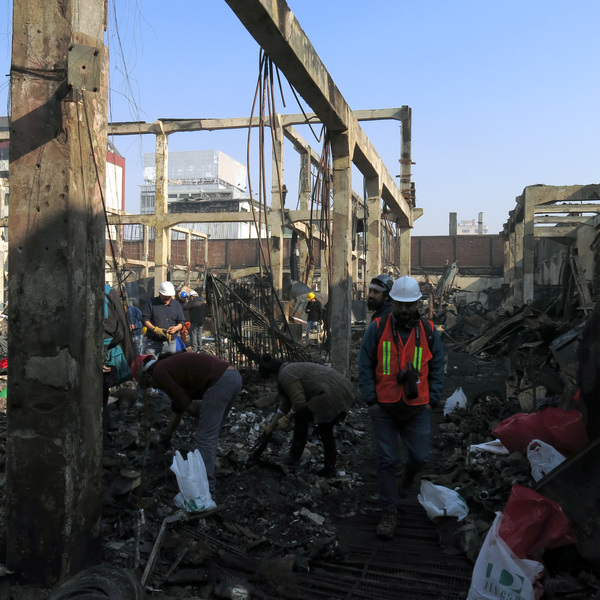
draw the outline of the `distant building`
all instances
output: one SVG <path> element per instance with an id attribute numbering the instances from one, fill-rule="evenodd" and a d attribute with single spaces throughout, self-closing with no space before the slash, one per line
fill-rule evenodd
<path id="1" fill-rule="evenodd" d="M 473 235 L 488 234 L 488 226 L 481 224 L 481 231 L 479 223 L 473 219 L 471 220 L 464 220 L 459 222 L 457 228 L 457 235 Z"/>
<path id="2" fill-rule="evenodd" d="M 245 212 L 252 211 L 251 200 L 246 191 L 246 167 L 227 155 L 217 150 L 190 151 L 168 152 L 168 213 Z M 258 237 L 253 222 L 242 223 L 182 223 L 181 226 L 208 234 L 213 239 L 245 239 Z M 144 184 L 141 191 L 140 202 L 140 214 L 153 214 L 155 207 L 155 192 L 156 170 L 154 153 L 144 153 Z"/>

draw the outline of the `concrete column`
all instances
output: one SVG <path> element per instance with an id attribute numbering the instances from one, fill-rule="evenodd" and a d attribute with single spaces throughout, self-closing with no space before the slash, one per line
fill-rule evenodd
<path id="1" fill-rule="evenodd" d="M 524 290 L 524 283 L 523 279 L 524 273 L 523 252 L 524 232 L 523 222 L 515 222 L 514 245 L 514 267 L 513 271 L 514 275 L 514 295 L 519 301 L 523 302 L 525 301 Z"/>
<path id="2" fill-rule="evenodd" d="M 334 249 L 332 269 L 332 286 L 329 292 L 330 323 L 332 334 L 331 358 L 333 367 L 342 374 L 349 375 L 349 359 L 350 351 L 352 280 L 351 276 L 352 190 L 351 159 L 352 153 L 349 132 L 331 133 L 331 140 L 333 171 L 333 199 L 331 244 Z"/>
<path id="3" fill-rule="evenodd" d="M 105 237 L 100 188 L 106 184 L 107 120 L 107 54 L 103 44 L 106 0 L 75 0 L 61 5 L 40 0 L 14 0 L 11 78 L 12 119 L 10 131 L 10 257 L 9 302 L 10 306 L 6 489 L 6 567 L 17 574 L 19 582 L 47 587 L 94 563 L 99 557 L 102 473 L 102 337 Z"/>
<path id="4" fill-rule="evenodd" d="M 402 276 L 411 274 L 411 228 L 406 227 L 400 229 L 399 240 L 398 240 L 400 247 L 400 260 L 398 265 L 401 277 Z"/>
<path id="5" fill-rule="evenodd" d="M 534 228 L 535 206 L 535 199 L 526 187 L 524 194 L 524 211 L 523 234 L 523 244 L 522 249 L 523 255 L 523 302 L 526 303 L 534 298 L 534 257 L 535 249 Z"/>
<path id="6" fill-rule="evenodd" d="M 273 280 L 273 284 L 277 294 L 281 296 L 283 269 L 283 262 L 284 250 L 283 246 L 282 211 L 283 165 L 283 130 L 279 113 L 273 116 L 272 133 L 273 138 L 272 145 L 272 174 L 271 197 L 271 211 L 269 221 L 271 229 L 271 267 Z"/>
<path id="7" fill-rule="evenodd" d="M 162 133 L 156 135 L 156 171 L 155 194 L 155 214 L 157 218 L 155 230 L 155 254 L 154 258 L 155 262 L 154 275 L 154 293 L 158 296 L 158 288 L 161 282 L 167 280 L 168 266 L 168 259 L 170 248 L 170 229 L 162 226 L 161 219 L 167 212 L 168 200 L 168 134 Z"/>
<path id="8" fill-rule="evenodd" d="M 456 236 L 457 234 L 457 213 L 452 211 L 449 215 L 449 235 L 452 236 Z"/>
<path id="9" fill-rule="evenodd" d="M 301 168 L 300 166 L 299 192 L 300 210 L 309 211 L 311 191 L 311 158 L 308 149 L 304 152 L 300 153 Z M 303 237 L 298 239 L 299 259 L 299 275 L 300 281 L 306 281 L 306 268 L 308 257 L 308 246 L 307 238 Z"/>
<path id="10" fill-rule="evenodd" d="M 328 296 L 329 292 L 329 286 L 328 269 L 331 269 L 331 253 L 329 248 L 323 243 L 319 243 L 320 261 L 320 292 Z M 328 238 L 331 240 L 331 237 Z"/>
<path id="11" fill-rule="evenodd" d="M 381 196 L 382 192 L 380 176 L 366 178 L 366 186 L 368 210 L 366 244 L 366 270 L 365 279 L 367 286 L 371 279 L 381 273 L 381 257 L 382 251 L 381 247 L 382 239 L 381 208 Z"/>
<path id="12" fill-rule="evenodd" d="M 144 261 L 144 265 L 142 273 L 142 277 L 147 278 L 149 277 L 149 239 L 150 227 L 145 225 L 142 226 L 143 237 L 142 260 Z"/>
<path id="13" fill-rule="evenodd" d="M 503 233 L 503 283 L 507 286 L 510 282 L 510 275 L 512 268 L 511 254 L 510 239 L 510 229 L 505 223 Z"/>
<path id="14" fill-rule="evenodd" d="M 412 109 L 407 106 L 403 106 L 401 121 L 401 148 L 400 171 L 400 191 L 404 198 L 410 206 L 414 206 L 415 202 L 412 196 L 411 172 L 412 160 L 411 140 L 412 138 Z"/>
<path id="15" fill-rule="evenodd" d="M 190 284 L 190 277 L 192 261 L 192 255 L 191 244 L 192 236 L 190 233 L 186 233 L 186 245 L 187 267 L 185 279 L 185 284 L 189 286 Z"/>

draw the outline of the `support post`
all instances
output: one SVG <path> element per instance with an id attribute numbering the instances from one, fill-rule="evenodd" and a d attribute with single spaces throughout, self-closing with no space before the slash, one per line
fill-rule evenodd
<path id="1" fill-rule="evenodd" d="M 407 275 L 411 275 L 411 228 L 407 227 L 401 227 L 399 237 L 400 252 L 399 271 L 401 276 Z"/>
<path id="2" fill-rule="evenodd" d="M 158 296 L 158 288 L 162 282 L 168 279 L 167 275 L 168 271 L 168 259 L 170 248 L 170 228 L 163 227 L 161 217 L 167 214 L 168 208 L 168 134 L 163 132 L 156 135 L 156 173 L 155 196 L 155 214 L 157 218 L 155 230 L 155 246 L 154 259 L 155 263 L 154 274 L 154 293 Z"/>
<path id="3" fill-rule="evenodd" d="M 11 310 L 8 344 L 9 355 L 6 490 L 6 567 L 15 572 L 19 582 L 47 587 L 95 563 L 99 558 L 101 528 L 102 442 L 102 340 L 105 234 L 101 199 L 106 182 L 107 124 L 107 54 L 103 46 L 106 0 L 75 0 L 61 5 L 40 0 L 20 0 L 14 4 L 11 80 L 12 107 L 9 154 L 10 190 L 10 267 L 9 294 Z"/>
<path id="4" fill-rule="evenodd" d="M 534 195 L 529 193 L 529 189 L 526 188 L 524 194 L 524 203 L 523 212 L 524 216 L 523 229 L 523 243 L 522 247 L 523 257 L 523 304 L 533 300 L 534 296 L 534 263 L 535 245 L 534 230 L 535 208 L 535 199 Z"/>
<path id="5" fill-rule="evenodd" d="M 349 376 L 349 359 L 350 351 L 352 283 L 351 271 L 352 205 L 351 143 L 349 131 L 339 133 L 335 132 L 331 133 L 331 142 L 333 169 L 333 199 L 331 243 L 333 247 L 332 286 L 329 292 L 330 329 L 336 333 L 332 338 L 331 356 L 332 366 L 342 374 Z"/>
<path id="6" fill-rule="evenodd" d="M 367 202 L 368 208 L 367 230 L 366 241 L 367 245 L 366 254 L 366 270 L 365 279 L 367 286 L 373 277 L 381 273 L 381 249 L 382 237 L 381 214 L 381 184 L 379 176 L 366 179 Z"/>
<path id="7" fill-rule="evenodd" d="M 273 118 L 272 133 L 273 138 L 272 151 L 272 174 L 271 197 L 271 214 L 273 218 L 270 219 L 271 227 L 271 264 L 273 283 L 276 293 L 281 297 L 281 293 L 283 278 L 283 260 L 284 252 L 283 243 L 282 212 L 283 208 L 282 204 L 283 176 L 283 130 L 281 123 L 280 115 L 276 114 Z"/>

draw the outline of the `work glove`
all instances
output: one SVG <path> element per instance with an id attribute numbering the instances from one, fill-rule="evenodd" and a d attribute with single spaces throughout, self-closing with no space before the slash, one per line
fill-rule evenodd
<path id="1" fill-rule="evenodd" d="M 283 416 L 283 414 L 281 411 L 276 412 L 271 421 L 267 424 L 261 424 L 261 429 L 264 434 L 270 435 L 274 430 L 276 428 L 279 421 Z"/>
<path id="2" fill-rule="evenodd" d="M 167 339 L 167 334 L 165 330 L 159 327 L 155 327 L 153 331 L 153 334 L 159 339 Z"/>
<path id="3" fill-rule="evenodd" d="M 287 416 L 283 416 L 278 422 L 277 425 L 277 429 L 280 430 L 284 430 L 288 428 L 291 423 L 291 421 Z"/>

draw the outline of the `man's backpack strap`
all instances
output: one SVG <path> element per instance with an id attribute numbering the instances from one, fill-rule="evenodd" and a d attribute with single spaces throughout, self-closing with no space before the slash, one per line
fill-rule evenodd
<path id="1" fill-rule="evenodd" d="M 388 321 L 390 315 L 389 313 L 383 316 L 376 319 L 375 320 L 378 324 L 376 335 L 375 347 L 378 348 L 382 336 Z"/>
<path id="2" fill-rule="evenodd" d="M 432 348 L 434 337 L 434 333 L 433 329 L 434 327 L 433 322 L 423 317 L 421 319 L 426 335 L 427 342 L 430 349 Z"/>

